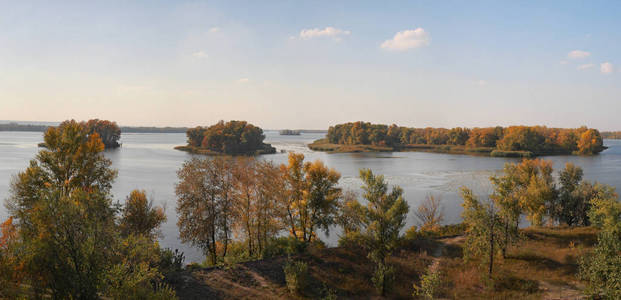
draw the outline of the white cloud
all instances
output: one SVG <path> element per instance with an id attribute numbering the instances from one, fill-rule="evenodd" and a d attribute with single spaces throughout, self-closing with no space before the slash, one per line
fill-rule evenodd
<path id="1" fill-rule="evenodd" d="M 192 52 L 192 56 L 198 59 L 203 59 L 208 58 L 208 54 L 206 52 L 202 51 L 198 51 L 193 53 Z"/>
<path id="2" fill-rule="evenodd" d="M 603 62 L 605 63 L 600 64 L 600 69 L 601 73 L 605 74 L 609 74 L 612 73 L 614 68 L 612 64 L 608 62 Z"/>
<path id="3" fill-rule="evenodd" d="M 428 33 L 422 28 L 417 28 L 413 30 L 406 30 L 398 32 L 395 35 L 392 39 L 384 41 L 381 45 L 381 48 L 389 50 L 398 51 L 403 51 L 411 49 L 416 48 L 427 46 L 430 44 L 430 37 Z"/>
<path id="4" fill-rule="evenodd" d="M 237 81 L 239 83 L 248 83 L 249 81 L 249 79 L 247 78 L 242 78 Z"/>
<path id="5" fill-rule="evenodd" d="M 215 33 L 220 31 L 221 29 L 218 27 L 213 27 L 209 29 L 210 34 L 211 33 Z"/>
<path id="6" fill-rule="evenodd" d="M 577 70 L 582 70 L 589 69 L 595 66 L 594 64 L 582 64 L 577 67 Z"/>
<path id="7" fill-rule="evenodd" d="M 330 37 L 338 41 L 344 36 L 350 35 L 351 32 L 347 30 L 344 30 L 332 27 L 327 27 L 323 29 L 318 28 L 310 29 L 303 29 L 299 34 L 300 39 L 308 39 L 324 37 Z"/>
<path id="8" fill-rule="evenodd" d="M 588 57 L 592 54 L 591 53 L 586 51 L 578 50 L 573 50 L 567 54 L 567 57 L 570 59 L 580 59 Z"/>

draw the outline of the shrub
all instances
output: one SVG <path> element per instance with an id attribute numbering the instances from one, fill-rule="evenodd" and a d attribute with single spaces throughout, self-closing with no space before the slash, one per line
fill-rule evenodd
<path id="1" fill-rule="evenodd" d="M 301 253 L 305 251 L 307 245 L 301 241 L 292 237 L 280 237 L 271 240 L 265 248 L 262 254 L 263 258 L 268 258 L 278 256 L 288 255 Z"/>
<path id="2" fill-rule="evenodd" d="M 294 294 L 300 293 L 304 290 L 307 285 L 308 281 L 308 267 L 307 263 L 300 261 L 290 261 L 285 265 L 284 269 L 286 284 L 289 291 Z"/>
<path id="3" fill-rule="evenodd" d="M 433 299 L 438 292 L 440 287 L 441 281 L 441 274 L 437 266 L 432 265 L 428 267 L 426 274 L 422 275 L 421 278 L 420 285 L 413 284 L 414 291 L 413 296 L 428 299 Z"/>
<path id="4" fill-rule="evenodd" d="M 168 274 L 172 272 L 179 271 L 183 269 L 183 263 L 185 259 L 184 253 L 176 249 L 173 252 L 169 247 L 164 249 L 160 250 L 160 260 L 158 265 L 160 270 L 164 275 Z"/>

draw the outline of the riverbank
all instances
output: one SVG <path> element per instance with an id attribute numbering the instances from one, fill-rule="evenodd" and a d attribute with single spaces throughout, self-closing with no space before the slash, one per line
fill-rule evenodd
<path id="1" fill-rule="evenodd" d="M 322 151 L 332 153 L 346 153 L 369 152 L 425 152 L 451 154 L 461 154 L 481 156 L 504 157 L 533 157 L 543 155 L 551 155 L 549 154 L 536 154 L 530 151 L 505 151 L 497 150 L 492 147 L 481 147 L 471 148 L 460 145 L 438 145 L 416 144 L 411 144 L 400 147 L 379 146 L 371 145 L 347 145 L 330 143 L 324 138 L 315 141 L 308 145 L 309 149 L 316 151 Z"/>

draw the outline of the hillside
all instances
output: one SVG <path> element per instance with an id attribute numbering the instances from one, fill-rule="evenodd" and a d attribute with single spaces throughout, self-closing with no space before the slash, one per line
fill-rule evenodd
<path id="1" fill-rule="evenodd" d="M 373 264 L 361 249 L 343 247 L 319 249 L 311 249 L 305 253 L 292 256 L 293 259 L 306 262 L 309 267 L 310 283 L 301 295 L 292 295 L 287 291 L 283 267 L 287 261 L 286 256 L 213 268 L 190 268 L 171 276 L 172 283 L 180 299 L 317 299 L 336 295 L 338 299 L 412 299 L 413 283 L 418 284 L 427 267 L 433 264 L 441 270 L 442 282 L 439 294 L 441 298 L 454 299 L 518 299 L 583 299 L 581 291 L 584 287 L 577 277 L 577 258 L 596 242 L 596 230 L 589 227 L 575 228 L 529 228 L 522 230 L 523 240 L 518 248 L 510 248 L 506 259 L 499 258 L 493 281 L 489 281 L 473 262 L 464 262 L 462 258 L 463 236 L 405 239 L 390 259 L 396 270 L 396 282 L 387 297 L 379 296 L 371 283 Z"/>

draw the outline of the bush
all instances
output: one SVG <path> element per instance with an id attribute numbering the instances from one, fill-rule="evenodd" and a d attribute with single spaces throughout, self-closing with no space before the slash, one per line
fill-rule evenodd
<path id="1" fill-rule="evenodd" d="M 308 283 L 308 267 L 307 263 L 300 261 L 290 261 L 285 265 L 284 269 L 286 284 L 289 291 L 294 294 L 300 293 L 304 290 Z"/>
<path id="2" fill-rule="evenodd" d="M 306 250 L 306 243 L 292 237 L 280 237 L 271 240 L 268 244 L 263 250 L 262 257 L 265 258 L 302 253 Z"/>
<path id="3" fill-rule="evenodd" d="M 420 285 L 413 284 L 414 291 L 413 296 L 428 299 L 434 299 L 438 292 L 440 287 L 441 281 L 441 274 L 437 267 L 432 265 L 428 267 L 426 274 L 422 275 L 421 278 Z"/>
<path id="4" fill-rule="evenodd" d="M 362 233 L 358 232 L 350 232 L 340 237 L 338 241 L 338 245 L 339 247 L 352 248 L 357 248 L 364 247 L 365 245 L 364 241 L 365 237 Z"/>
<path id="5" fill-rule="evenodd" d="M 184 266 L 183 263 L 185 259 L 184 253 L 179 251 L 178 249 L 175 249 L 174 252 L 169 248 L 164 249 L 160 250 L 159 270 L 165 275 L 169 274 L 169 273 L 182 270 Z"/>

